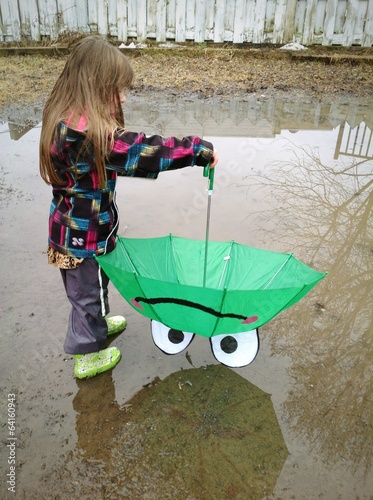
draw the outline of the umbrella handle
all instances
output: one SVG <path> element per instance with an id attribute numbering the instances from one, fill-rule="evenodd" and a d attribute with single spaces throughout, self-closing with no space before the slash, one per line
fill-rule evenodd
<path id="1" fill-rule="evenodd" d="M 215 168 L 210 168 L 210 163 L 208 163 L 204 168 L 203 175 L 204 177 L 208 177 L 209 179 L 209 191 L 212 191 L 213 189 L 214 177 Z"/>
<path id="2" fill-rule="evenodd" d="M 205 249 L 204 269 L 203 282 L 203 288 L 206 284 L 207 268 L 208 244 L 209 236 L 210 216 L 211 206 L 211 197 L 213 188 L 214 176 L 214 168 L 210 168 L 210 162 L 204 169 L 203 176 L 209 178 L 208 198 L 207 217 L 206 226 Z"/>

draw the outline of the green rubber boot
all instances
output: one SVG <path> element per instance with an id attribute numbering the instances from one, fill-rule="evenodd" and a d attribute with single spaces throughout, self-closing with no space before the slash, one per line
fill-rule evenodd
<path id="1" fill-rule="evenodd" d="M 126 328 L 127 324 L 127 323 L 126 319 L 122 316 L 116 315 L 118 316 L 113 316 L 109 318 L 105 318 L 108 326 L 108 336 L 116 334 L 121 332 Z"/>
<path id="2" fill-rule="evenodd" d="M 121 352 L 115 347 L 110 347 L 97 352 L 80 355 L 74 355 L 75 364 L 74 369 L 74 374 L 76 378 L 81 379 L 92 377 L 98 374 L 114 368 L 121 359 Z"/>

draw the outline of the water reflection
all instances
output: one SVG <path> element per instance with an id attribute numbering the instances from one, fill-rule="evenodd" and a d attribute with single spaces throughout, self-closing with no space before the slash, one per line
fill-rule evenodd
<path id="1" fill-rule="evenodd" d="M 144 99 L 130 94 L 124 108 L 127 126 L 130 130 L 161 134 L 166 136 L 195 134 L 202 136 L 227 137 L 249 137 L 272 138 L 281 133 L 282 130 L 290 130 L 294 132 L 301 130 L 318 130 L 331 131 L 341 125 L 351 130 L 360 127 L 359 134 L 363 133 L 363 125 L 371 131 L 373 127 L 373 108 L 372 103 L 359 104 L 337 100 L 331 102 L 305 101 L 249 96 L 245 98 L 233 98 L 228 101 L 190 99 L 182 100 L 176 97 L 172 99 L 160 96 L 144 105 Z M 17 140 L 31 128 L 41 121 L 42 110 L 32 106 L 24 106 L 14 109 L 9 112 L 7 120 L 12 139 Z"/>
<path id="2" fill-rule="evenodd" d="M 310 264 L 328 269 L 330 275 L 319 287 L 316 304 L 306 300 L 298 305 L 298 314 L 293 314 L 291 327 L 280 319 L 276 323 L 276 349 L 292 356 L 291 373 L 296 383 L 285 405 L 295 431 L 306 436 L 327 460 L 349 460 L 356 467 L 361 464 L 368 470 L 372 463 L 373 443 L 373 380 L 372 376 L 373 338 L 372 296 L 373 286 L 372 248 L 373 220 L 372 216 L 373 198 L 372 190 L 373 180 L 372 163 L 355 157 L 350 164 L 329 164 L 321 159 L 316 150 L 285 141 L 284 147 L 291 151 L 284 162 L 274 162 L 258 173 L 259 182 L 269 190 L 277 205 L 270 210 L 276 239 L 292 246 Z"/>
<path id="3" fill-rule="evenodd" d="M 112 449 L 113 426 L 117 427 L 120 414 L 120 409 L 115 396 L 115 391 L 111 372 L 105 372 L 102 376 L 82 381 L 77 379 L 78 390 L 73 400 L 73 408 L 76 413 L 76 423 L 77 447 L 82 457 L 87 460 L 91 460 L 100 461 L 104 464 L 108 463 L 111 455 Z"/>
<path id="4" fill-rule="evenodd" d="M 6 123 L 0 123 L 0 134 L 5 133 L 3 132 L 9 133 L 11 139 L 16 141 L 23 137 L 26 133 L 36 126 L 41 121 L 42 113 L 42 109 L 34 106 L 21 106 L 14 105 L 10 109 Z"/>
<path id="5" fill-rule="evenodd" d="M 74 462 L 79 460 L 79 456 L 85 460 L 85 466 L 77 465 L 81 472 L 86 467 L 86 475 L 91 479 L 88 491 L 93 494 L 100 484 L 107 497 L 144 498 L 145 492 L 151 498 L 209 498 L 244 498 L 261 499 L 271 494 L 288 453 L 279 427 L 270 396 L 231 370 L 221 365 L 215 365 L 196 369 L 183 370 L 172 374 L 163 381 L 158 379 L 147 385 L 120 408 L 116 401 L 111 373 L 107 372 L 94 379 L 77 382 L 79 389 L 73 401 L 76 418 L 77 443 L 79 454 L 74 457 Z M 80 485 L 80 493 L 85 493 L 85 485 Z"/>
<path id="6" fill-rule="evenodd" d="M 362 122 L 357 126 L 353 128 L 349 126 L 348 122 L 344 122 L 340 125 L 334 158 L 334 159 L 338 159 L 340 155 L 343 155 L 355 158 L 369 159 L 373 159 L 373 131 L 368 127 L 366 123 Z"/>

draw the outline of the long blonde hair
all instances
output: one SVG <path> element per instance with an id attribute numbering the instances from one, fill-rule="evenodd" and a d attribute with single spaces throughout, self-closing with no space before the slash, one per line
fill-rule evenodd
<path id="1" fill-rule="evenodd" d="M 56 132 L 57 123 L 61 120 L 65 122 L 70 121 L 72 127 L 77 124 L 81 116 L 85 117 L 87 123 L 85 132 L 86 136 L 82 147 L 83 151 L 89 144 L 93 145 L 93 152 L 95 159 L 94 167 L 98 174 L 100 186 L 103 187 L 106 181 L 105 161 L 112 145 L 115 129 L 124 127 L 124 117 L 119 98 L 119 92 L 130 87 L 133 80 L 133 70 L 126 56 L 117 48 L 101 37 L 95 36 L 89 36 L 80 40 L 72 49 L 64 68 L 55 85 L 46 103 L 43 114 L 43 119 L 40 142 L 40 175 L 47 184 L 63 185 L 64 183 L 52 163 L 51 148 Z"/>

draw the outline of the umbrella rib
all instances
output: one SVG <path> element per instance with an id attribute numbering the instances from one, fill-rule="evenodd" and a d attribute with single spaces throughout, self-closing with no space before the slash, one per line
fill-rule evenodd
<path id="1" fill-rule="evenodd" d="M 176 262 L 176 255 L 175 250 L 173 236 L 171 232 L 169 235 L 172 251 L 173 256 L 174 274 L 178 283 L 180 283 L 180 281 L 177 273 Z"/>
<path id="2" fill-rule="evenodd" d="M 289 254 L 288 257 L 283 263 L 274 275 L 270 278 L 268 282 L 259 289 L 264 290 L 267 288 L 271 285 L 278 275 L 286 265 L 293 256 L 293 254 Z"/>
<path id="3" fill-rule="evenodd" d="M 134 273 L 138 275 L 138 272 L 133 263 L 127 251 L 126 247 L 125 247 L 121 238 L 119 238 L 119 243 L 120 243 L 123 250 L 130 264 L 131 265 L 134 272 Z"/>
<path id="4" fill-rule="evenodd" d="M 232 248 L 233 248 L 234 241 L 232 239 L 228 254 L 225 258 L 225 263 L 219 283 L 217 288 L 220 289 L 223 279 L 225 275 L 228 264 L 230 260 Z"/>
<path id="5" fill-rule="evenodd" d="M 220 305 L 219 311 L 221 311 L 222 307 L 223 306 L 227 291 L 227 288 L 225 288 L 223 294 Z M 219 320 L 219 316 L 217 316 L 216 319 L 214 327 L 214 332 L 216 328 Z"/>

